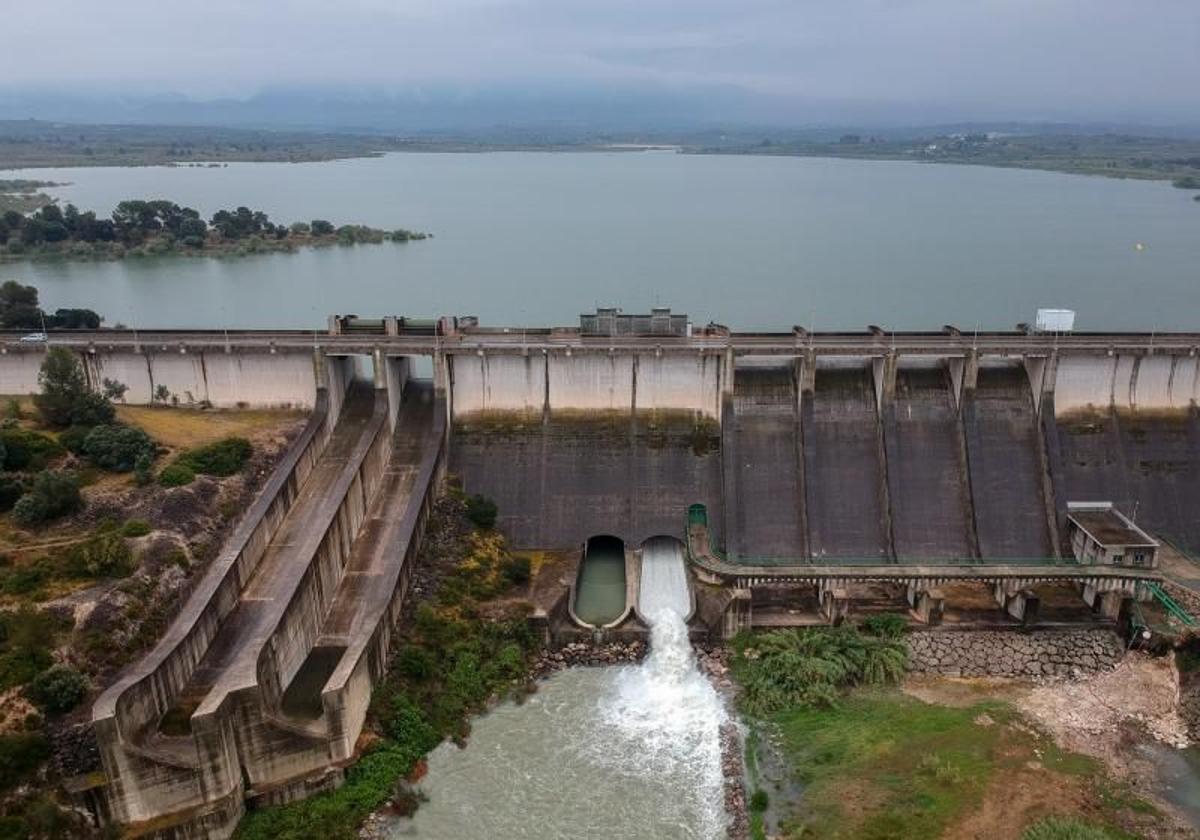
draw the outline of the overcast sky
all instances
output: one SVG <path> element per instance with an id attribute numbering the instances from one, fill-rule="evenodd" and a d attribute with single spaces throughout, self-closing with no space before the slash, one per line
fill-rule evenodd
<path id="1" fill-rule="evenodd" d="M 267 88 L 302 85 L 367 86 L 412 94 L 425 90 L 540 89 L 621 90 L 639 86 L 688 94 L 720 87 L 746 97 L 801 107 L 815 103 L 939 109 L 963 119 L 1137 119 L 1179 123 L 1200 123 L 1200 0 L 638 0 L 121 0 L 63 0 L 37 4 L 4 0 L 0 78 L 10 94 L 20 88 L 180 94 L 197 97 L 246 97 Z"/>

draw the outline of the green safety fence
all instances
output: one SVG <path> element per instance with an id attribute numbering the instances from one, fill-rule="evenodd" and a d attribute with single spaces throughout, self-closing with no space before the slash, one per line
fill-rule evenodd
<path id="1" fill-rule="evenodd" d="M 1142 584 L 1170 615 L 1186 627 L 1192 628 L 1197 626 L 1197 621 L 1156 582 L 1147 582 Z"/>

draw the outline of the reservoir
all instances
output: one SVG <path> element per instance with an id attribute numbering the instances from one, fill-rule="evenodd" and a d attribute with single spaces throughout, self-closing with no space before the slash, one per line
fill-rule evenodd
<path id="1" fill-rule="evenodd" d="M 166 198 L 204 213 L 242 205 L 264 210 L 277 222 L 325 220 L 432 232 L 434 240 L 225 259 L 147 258 L 111 263 L 22 262 L 0 265 L 0 277 L 36 284 L 48 306 L 87 306 L 126 326 L 323 328 L 327 314 L 475 314 L 489 324 L 572 323 L 577 313 L 605 304 L 640 312 L 657 303 L 688 312 L 697 325 L 717 317 L 733 328 L 863 329 L 869 322 L 896 329 L 926 329 L 950 322 L 964 329 L 1004 329 L 1032 319 L 1036 306 L 1075 308 L 1078 329 L 1191 329 L 1200 299 L 1200 204 L 1170 184 L 999 168 L 764 156 L 704 156 L 657 151 L 598 153 L 389 154 L 379 158 L 302 164 L 236 163 L 218 167 L 77 168 L 12 171 L 4 176 L 71 182 L 50 194 L 106 216 L 121 199 Z"/>

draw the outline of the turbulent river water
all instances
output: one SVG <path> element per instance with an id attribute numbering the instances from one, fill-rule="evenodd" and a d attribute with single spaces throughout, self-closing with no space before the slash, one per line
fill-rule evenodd
<path id="1" fill-rule="evenodd" d="M 676 541 L 647 546 L 641 589 L 642 608 L 652 626 L 650 654 L 642 664 L 605 668 L 576 668 L 554 675 L 523 705 L 505 704 L 475 722 L 468 745 L 461 749 L 447 742 L 433 752 L 422 788 L 428 798 L 413 818 L 393 827 L 393 836 L 467 840 L 526 838 L 533 840 L 598 837 L 614 840 L 657 838 L 664 840 L 709 840 L 724 836 L 725 822 L 719 729 L 727 718 L 723 702 L 696 667 L 684 620 L 689 599 L 682 557 Z"/>

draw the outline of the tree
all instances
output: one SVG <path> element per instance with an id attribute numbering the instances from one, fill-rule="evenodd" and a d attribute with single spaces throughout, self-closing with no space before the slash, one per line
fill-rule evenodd
<path id="1" fill-rule="evenodd" d="M 103 395 L 93 393 L 88 390 L 82 367 L 74 355 L 67 348 L 53 347 L 48 352 L 39 374 L 39 382 L 42 392 L 34 397 L 35 404 L 44 422 L 49 426 L 63 428 L 72 425 L 93 426 L 111 422 L 115 413 L 111 404 Z"/>
<path id="2" fill-rule="evenodd" d="M 335 228 L 331 222 L 325 220 L 315 219 L 311 221 L 310 228 L 313 235 L 318 236 L 324 236 L 334 234 Z"/>
<path id="3" fill-rule="evenodd" d="M 0 285 L 0 326 L 5 328 L 26 329 L 36 329 L 40 327 L 42 314 L 38 304 L 38 291 L 35 287 L 23 285 L 15 281 L 9 280 Z"/>
<path id="4" fill-rule="evenodd" d="M 34 397 L 35 404 L 44 422 L 53 427 L 65 427 L 71 425 L 72 410 L 77 402 L 87 391 L 85 377 L 81 366 L 71 351 L 62 347 L 52 347 L 48 352 L 39 372 L 39 384 L 42 392 Z"/>
<path id="5" fill-rule="evenodd" d="M 466 500 L 466 516 L 476 527 L 484 530 L 493 528 L 497 519 L 498 511 L 496 503 L 490 499 L 479 494 L 475 494 Z"/>
<path id="6" fill-rule="evenodd" d="M 99 314 L 90 309 L 60 308 L 55 310 L 54 314 L 44 318 L 48 327 L 71 329 L 98 329 L 102 320 Z"/>
<path id="7" fill-rule="evenodd" d="M 102 379 L 102 386 L 104 395 L 107 399 L 117 401 L 123 401 L 125 395 L 128 390 L 128 386 L 114 379 L 106 378 Z"/>

